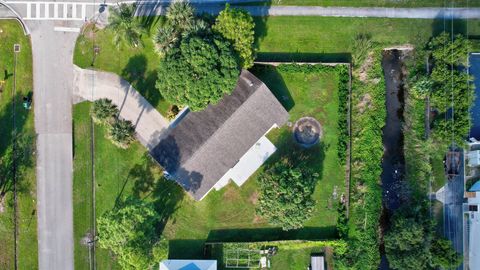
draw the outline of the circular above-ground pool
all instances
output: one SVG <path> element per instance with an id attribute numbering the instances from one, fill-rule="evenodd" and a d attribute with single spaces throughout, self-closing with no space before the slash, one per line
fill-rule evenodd
<path id="1" fill-rule="evenodd" d="M 293 135 L 296 142 L 304 147 L 310 147 L 318 143 L 323 135 L 323 131 L 320 123 L 315 119 L 311 117 L 302 117 L 296 122 L 293 128 Z"/>

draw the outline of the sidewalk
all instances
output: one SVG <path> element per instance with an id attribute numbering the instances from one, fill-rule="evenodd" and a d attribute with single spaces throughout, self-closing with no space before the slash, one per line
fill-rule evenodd
<path id="1" fill-rule="evenodd" d="M 135 128 L 139 141 L 149 150 L 156 146 L 169 126 L 169 122 L 142 96 L 126 81 L 115 74 L 107 72 L 84 69 L 74 66 L 74 99 L 78 102 L 85 100 L 93 101 L 103 98 L 108 98 L 119 108 L 121 117 L 132 122 Z"/>

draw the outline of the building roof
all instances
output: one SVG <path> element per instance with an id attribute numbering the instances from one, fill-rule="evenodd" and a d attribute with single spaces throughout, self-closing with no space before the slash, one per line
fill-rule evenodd
<path id="1" fill-rule="evenodd" d="M 275 124 L 279 126 L 285 124 L 288 119 L 288 113 L 263 82 L 247 71 L 243 70 L 233 92 L 214 105 L 210 105 L 203 111 L 188 113 L 181 122 L 176 125 L 152 151 L 152 155 L 176 181 L 184 187 L 195 199 L 200 200 L 230 168 L 232 168 L 247 151 L 256 142 Z"/>
<path id="2" fill-rule="evenodd" d="M 217 261 L 215 260 L 165 260 L 161 262 L 159 266 L 159 270 L 217 270 Z"/>
<path id="3" fill-rule="evenodd" d="M 324 258 L 323 256 L 313 255 L 311 257 L 311 270 L 324 270 Z"/>

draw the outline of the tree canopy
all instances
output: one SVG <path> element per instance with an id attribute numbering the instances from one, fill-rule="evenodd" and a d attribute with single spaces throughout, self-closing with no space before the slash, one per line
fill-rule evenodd
<path id="1" fill-rule="evenodd" d="M 440 268 L 445 269 L 455 269 L 461 262 L 461 258 L 452 247 L 451 242 L 442 238 L 436 234 L 434 220 L 430 219 L 428 212 L 424 209 L 418 210 L 418 207 L 409 206 L 399 210 L 392 218 L 392 225 L 387 231 L 384 237 L 385 250 L 389 263 L 390 268 L 402 270 L 436 269 Z"/>
<path id="2" fill-rule="evenodd" d="M 213 30 L 219 33 L 232 43 L 241 60 L 241 66 L 244 68 L 249 68 L 253 66 L 254 58 L 254 32 L 255 24 L 251 15 L 247 11 L 240 9 L 232 8 L 227 4 L 224 10 L 220 12 L 213 27 Z"/>
<path id="3" fill-rule="evenodd" d="M 156 86 L 166 100 L 174 104 L 189 106 L 191 110 L 196 111 L 204 109 L 210 104 L 215 104 L 226 94 L 231 93 L 235 87 L 240 71 L 237 60 L 227 41 L 218 35 L 208 35 L 204 37 L 192 36 L 182 39 L 179 48 L 173 48 L 166 54 L 164 59 L 160 63 L 158 71 L 158 79 Z"/>
<path id="4" fill-rule="evenodd" d="M 444 32 L 432 40 L 429 44 L 429 48 L 432 52 L 434 62 L 434 66 L 431 74 L 432 86 L 432 90 L 430 96 L 431 106 L 439 111 L 439 113 L 434 122 L 434 128 L 433 133 L 436 139 L 448 145 L 453 141 L 458 145 L 462 144 L 469 131 L 470 114 L 469 110 L 474 100 L 474 93 L 472 84 L 466 82 L 472 79 L 463 69 L 467 67 L 468 59 L 468 52 L 472 46 L 470 41 L 466 39 L 461 35 L 452 36 Z"/>
<path id="5" fill-rule="evenodd" d="M 102 215 L 98 220 L 98 240 L 100 247 L 110 249 L 117 257 L 119 263 L 123 269 L 148 269 L 155 264 L 160 257 L 165 255 L 167 246 L 159 240 L 155 233 L 155 227 L 158 221 L 158 216 L 154 209 L 152 204 L 137 199 L 129 198 L 118 206 Z"/>
<path id="6" fill-rule="evenodd" d="M 271 224 L 281 226 L 283 230 L 297 229 L 303 227 L 304 222 L 311 217 L 314 209 L 315 203 L 312 198 L 318 174 L 312 173 L 301 165 L 297 166 L 292 165 L 290 161 L 280 161 L 267 170 L 261 175 L 260 179 L 261 194 L 257 210 L 260 215 L 268 219 Z"/>
<path id="7" fill-rule="evenodd" d="M 126 43 L 131 46 L 137 47 L 142 45 L 141 35 L 145 33 L 145 29 L 139 20 L 135 18 L 136 4 L 130 4 L 120 3 L 117 7 L 110 9 L 109 18 L 109 23 L 107 29 L 111 30 L 114 36 L 113 40 L 117 47 L 121 46 L 122 43 Z"/>

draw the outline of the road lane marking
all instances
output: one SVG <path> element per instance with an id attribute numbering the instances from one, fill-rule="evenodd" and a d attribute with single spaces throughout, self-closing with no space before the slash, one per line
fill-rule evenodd
<path id="1" fill-rule="evenodd" d="M 78 33 L 80 32 L 80 28 L 70 27 L 54 27 L 54 31 L 65 32 L 73 32 Z"/>
<path id="2" fill-rule="evenodd" d="M 27 6 L 27 18 L 31 18 L 31 3 L 28 3 Z"/>

